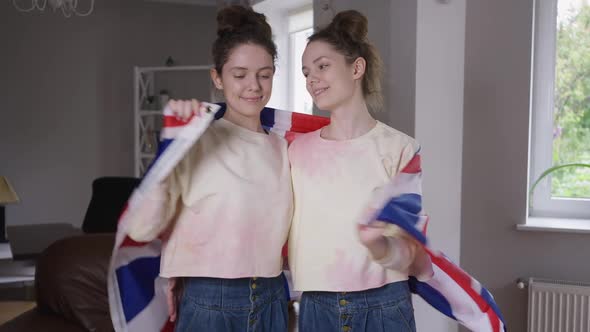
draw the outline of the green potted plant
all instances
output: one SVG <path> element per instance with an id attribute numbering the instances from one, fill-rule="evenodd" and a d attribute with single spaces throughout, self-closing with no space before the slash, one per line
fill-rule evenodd
<path id="1" fill-rule="evenodd" d="M 536 187 L 544 178 L 553 173 L 560 170 L 567 168 L 576 168 L 581 167 L 586 168 L 590 168 L 590 164 L 582 163 L 570 163 L 568 164 L 556 165 L 544 171 L 537 179 L 533 184 L 530 189 L 529 192 L 529 208 L 532 208 L 534 191 Z"/>

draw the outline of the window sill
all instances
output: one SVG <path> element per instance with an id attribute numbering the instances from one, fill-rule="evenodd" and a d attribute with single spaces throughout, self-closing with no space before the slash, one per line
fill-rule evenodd
<path id="1" fill-rule="evenodd" d="M 586 219 L 573 219 L 551 218 L 528 217 L 525 224 L 517 224 L 516 226 L 517 230 L 524 231 L 558 232 L 567 233 L 586 233 L 590 234 L 590 220 Z"/>

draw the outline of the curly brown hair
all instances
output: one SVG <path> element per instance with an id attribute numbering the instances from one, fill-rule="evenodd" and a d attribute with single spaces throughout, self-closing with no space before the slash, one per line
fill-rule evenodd
<path id="1" fill-rule="evenodd" d="M 214 43 L 212 49 L 212 55 L 215 69 L 220 74 L 232 51 L 237 47 L 244 44 L 252 44 L 262 46 L 272 57 L 274 62 L 277 56 L 277 49 L 275 44 L 272 39 L 272 31 L 270 26 L 267 22 L 264 14 L 258 13 L 249 8 L 237 5 L 222 8 L 217 15 L 217 38 Z"/>
<path id="2" fill-rule="evenodd" d="M 378 110 L 382 108 L 383 102 L 381 83 L 383 64 L 378 52 L 368 39 L 368 21 L 366 17 L 358 11 L 352 10 L 346 10 L 338 13 L 329 25 L 314 33 L 308 39 L 308 44 L 315 41 L 322 41 L 330 44 L 333 48 L 344 56 L 348 64 L 352 64 L 357 58 L 361 57 L 365 59 L 366 63 L 366 68 L 365 73 L 362 79 L 362 89 L 367 105 L 373 110 Z"/>

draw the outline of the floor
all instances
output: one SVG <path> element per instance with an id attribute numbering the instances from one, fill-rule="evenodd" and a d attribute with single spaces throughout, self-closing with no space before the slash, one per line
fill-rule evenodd
<path id="1" fill-rule="evenodd" d="M 35 307 L 35 301 L 0 301 L 0 325 L 16 317 L 22 313 L 27 311 Z"/>
<path id="2" fill-rule="evenodd" d="M 36 306 L 34 290 L 34 282 L 29 280 L 21 282 L 0 283 L 0 325 L 35 307 Z M 0 281 L 2 278 L 0 275 Z"/>

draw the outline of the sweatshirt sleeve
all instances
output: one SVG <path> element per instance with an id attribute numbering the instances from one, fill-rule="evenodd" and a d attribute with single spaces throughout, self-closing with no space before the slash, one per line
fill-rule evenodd
<path id="1" fill-rule="evenodd" d="M 137 192 L 135 193 L 140 196 L 140 204 L 129 217 L 129 222 L 128 235 L 134 240 L 140 242 L 145 242 L 150 241 L 158 237 L 169 225 L 176 213 L 181 191 L 178 176 L 178 171 L 175 169 L 171 175 L 162 182 L 158 183 L 151 191 L 143 193 Z"/>
<path id="2" fill-rule="evenodd" d="M 389 250 L 387 255 L 381 259 L 375 261 L 388 269 L 411 272 L 410 269 L 416 259 L 417 255 L 422 256 L 421 245 L 406 232 L 398 226 L 388 223 L 383 235 L 386 237 Z M 391 175 L 396 176 L 413 162 L 415 157 L 419 151 L 420 147 L 416 140 L 410 139 L 403 148 L 399 157 L 398 168 L 391 170 Z M 420 214 L 425 213 L 421 210 Z M 421 182 L 420 187 L 421 190 Z"/>

